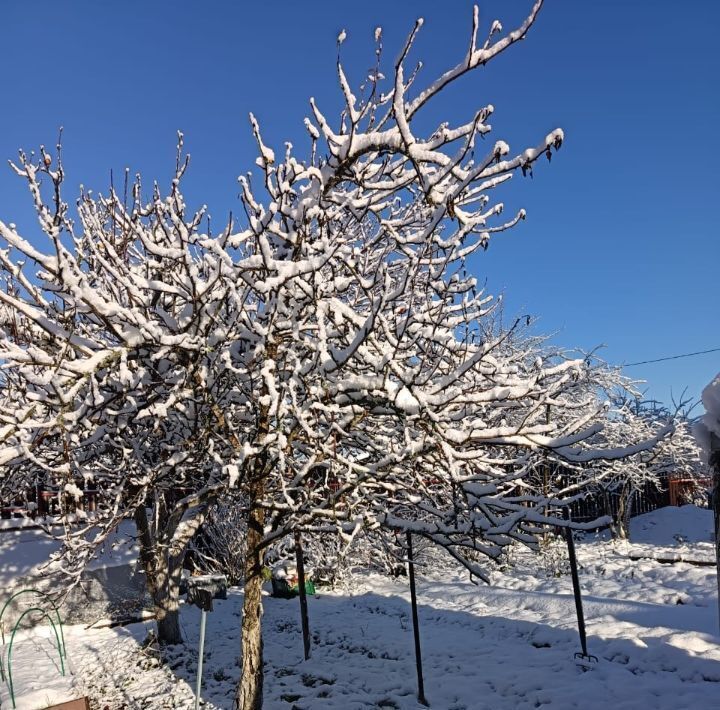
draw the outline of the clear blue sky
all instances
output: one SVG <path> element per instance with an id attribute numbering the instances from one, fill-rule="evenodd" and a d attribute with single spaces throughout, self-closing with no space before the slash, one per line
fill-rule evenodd
<path id="1" fill-rule="evenodd" d="M 550 165 L 540 165 L 533 180 L 519 178 L 502 196 L 508 208 L 526 207 L 529 219 L 513 232 L 503 235 L 470 265 L 492 293 L 505 292 L 507 315 L 530 313 L 540 318 L 538 328 L 563 345 L 589 349 L 605 343 L 604 358 L 620 364 L 720 346 L 718 274 L 718 193 L 720 161 L 720 64 L 716 33 L 720 23 L 720 3 L 715 0 L 602 0 L 548 0 L 527 40 L 448 91 L 442 111 L 427 117 L 457 122 L 485 103 L 494 103 L 493 135 L 517 149 L 533 144 L 558 125 L 566 131 L 566 143 Z M 341 105 L 333 71 L 338 31 L 349 31 L 342 53 L 351 76 L 359 77 L 373 62 L 373 27 L 383 25 L 387 62 L 392 60 L 417 15 L 426 18 L 415 56 L 424 60 L 427 79 L 457 62 L 466 49 L 473 3 L 464 1 L 259 2 L 97 1 L 18 0 L 0 3 L 3 55 L 1 66 L 0 158 L 12 158 L 18 149 L 55 144 L 58 126 L 63 126 L 68 199 L 80 185 L 106 190 L 111 167 L 118 176 L 126 168 L 166 181 L 174 159 L 175 130 L 183 129 L 193 164 L 184 188 L 189 204 L 208 203 L 217 221 L 238 208 L 236 176 L 253 167 L 254 146 L 247 122 L 248 111 L 256 112 L 267 142 L 280 149 L 287 138 L 301 151 L 309 144 L 301 124 L 312 95 L 330 116 Z M 666 401 L 686 387 L 694 397 L 720 368 L 720 352 L 694 358 L 627 369 L 627 373 L 647 380 L 650 394 Z M 0 219 L 17 222 L 32 239 L 36 233 L 26 192 L 9 170 L 0 170 Z M 529 9 L 532 0 L 480 1 L 481 20 L 500 19 L 507 29 Z"/>

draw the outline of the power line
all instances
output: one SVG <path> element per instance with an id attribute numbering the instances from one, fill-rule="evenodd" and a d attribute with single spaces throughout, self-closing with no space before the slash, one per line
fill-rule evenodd
<path id="1" fill-rule="evenodd" d="M 665 361 L 679 359 L 720 351 L 720 347 L 689 353 L 671 356 L 624 364 L 623 367 L 627 367 L 660 362 Z"/>

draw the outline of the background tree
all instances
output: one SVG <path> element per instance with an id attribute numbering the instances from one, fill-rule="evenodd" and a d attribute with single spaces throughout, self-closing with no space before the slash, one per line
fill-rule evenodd
<path id="1" fill-rule="evenodd" d="M 600 459 L 591 463 L 585 473 L 594 477 L 596 483 L 587 489 L 600 491 L 604 498 L 608 512 L 613 518 L 611 529 L 615 538 L 628 539 L 630 533 L 629 524 L 636 495 L 651 488 L 659 490 L 669 487 L 670 476 L 699 480 L 705 474 L 699 453 L 699 448 L 692 437 L 685 405 L 679 405 L 674 413 L 656 401 L 644 401 L 638 398 L 615 392 L 613 404 L 602 432 L 598 434 L 595 443 L 607 446 L 623 446 L 626 442 L 656 440 L 655 445 L 622 460 L 606 461 Z M 616 510 L 609 504 L 612 496 L 617 500 Z"/>
<path id="2" fill-rule="evenodd" d="M 185 206 L 176 187 L 187 165 L 180 153 L 170 196 L 162 198 L 156 186 L 148 203 L 141 201 L 141 183 L 136 181 L 130 197 L 80 195 L 77 228 L 60 196 L 64 176 L 59 148 L 55 163 L 43 148 L 37 158 L 21 153 L 16 172 L 28 182 L 41 226 L 52 248 L 44 254 L 3 223 L 0 232 L 8 248 L 0 252 L 3 270 L 5 319 L 0 351 L 6 364 L 4 394 L 13 403 L 0 414 L 3 425 L 2 487 L 20 491 L 36 471 L 61 488 L 93 486 L 102 494 L 96 516 L 82 524 L 73 508 L 66 517 L 64 566 L 76 579 L 94 550 L 125 515 L 134 515 L 148 587 L 155 601 L 161 640 L 172 644 L 181 640 L 177 616 L 177 587 L 184 552 L 206 509 L 227 481 L 212 453 L 214 444 L 226 441 L 229 435 L 215 398 L 224 396 L 231 375 L 208 381 L 207 356 L 211 350 L 223 295 L 214 290 L 220 280 L 190 253 L 203 211 L 185 219 Z M 53 200 L 49 207 L 42 199 L 42 178 L 49 179 Z M 28 261 L 41 267 L 38 275 L 25 275 Z"/>

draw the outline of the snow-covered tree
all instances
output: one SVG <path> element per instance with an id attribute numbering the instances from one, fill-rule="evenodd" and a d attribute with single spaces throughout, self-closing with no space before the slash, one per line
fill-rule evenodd
<path id="1" fill-rule="evenodd" d="M 637 493 L 653 487 L 659 490 L 667 487 L 670 476 L 680 476 L 686 479 L 702 479 L 705 471 L 700 455 L 700 450 L 692 435 L 686 404 L 678 405 L 674 411 L 655 401 L 645 401 L 626 392 L 615 391 L 603 430 L 590 441 L 591 445 L 614 446 L 626 446 L 630 442 L 655 441 L 653 445 L 620 460 L 596 460 L 584 469 L 585 489 L 603 496 L 610 513 L 609 497 L 617 498 L 617 510 L 613 512 L 612 533 L 623 540 L 629 538 L 629 521 L 633 513 L 633 502 Z M 587 476 L 593 480 L 588 486 Z"/>
<path id="2" fill-rule="evenodd" d="M 197 230 L 202 212 L 187 218 L 177 186 L 187 164 L 179 157 L 172 191 L 164 200 L 156 188 L 148 202 L 141 202 L 141 183 L 135 183 L 129 205 L 121 202 L 116 194 L 97 199 L 83 193 L 78 203 L 76 227 L 59 195 L 64 175 L 59 150 L 55 162 L 43 148 L 37 159 L 22 153 L 14 170 L 28 182 L 41 226 L 53 248 L 45 254 L 2 223 L 0 232 L 8 247 L 0 252 L 4 281 L 5 323 L 0 352 L 5 364 L 4 394 L 14 403 L 2 412 L 4 450 L 1 455 L 6 473 L 1 484 L 19 490 L 39 470 L 49 482 L 77 492 L 87 484 L 101 491 L 99 513 L 84 525 L 70 514 L 65 559 L 66 568 L 76 574 L 120 518 L 130 513 L 136 520 L 149 590 L 155 599 L 161 638 L 169 643 L 181 640 L 177 616 L 177 588 L 185 547 L 201 522 L 206 507 L 227 484 L 212 454 L 214 443 L 233 438 L 215 398 L 222 398 L 231 378 L 229 371 L 209 381 L 209 361 L 222 354 L 211 354 L 221 309 L 227 307 L 227 288 L 206 262 L 196 260 L 190 235 Z M 55 199 L 48 207 L 42 197 L 42 178 L 49 182 Z M 37 275 L 26 273 L 28 260 L 42 269 Z"/>
<path id="3" fill-rule="evenodd" d="M 512 152 L 506 141 L 485 142 L 493 106 L 481 107 L 461 126 L 442 124 L 421 135 L 416 120 L 450 83 L 487 63 L 527 34 L 542 4 L 537 0 L 525 22 L 506 35 L 497 21 L 482 41 L 476 9 L 466 53 L 454 68 L 420 87 L 420 67 L 406 68 L 422 21 L 417 21 L 387 81 L 380 72 L 382 33 L 376 30 L 377 65 L 355 95 L 338 60 L 337 71 L 346 106 L 336 127 L 311 101 L 310 155 L 298 161 L 288 143 L 281 158 L 264 142 L 256 119 L 250 119 L 258 147 L 259 177 L 240 178 L 246 220 L 215 235 L 202 228 L 204 210 L 188 211 L 179 187 L 187 162 L 180 149 L 176 173 L 167 196 L 156 185 L 146 198 L 138 178 L 129 194 L 81 195 L 75 223 L 61 196 L 63 173 L 59 155 L 22 156 L 15 171 L 28 181 L 47 246 L 37 246 L 0 221 L 3 319 L 0 352 L 5 371 L 5 394 L 16 406 L 0 414 L 2 476 L 17 483 L 28 461 L 67 486 L 87 479 L 106 492 L 98 516 L 84 524 L 69 516 L 66 564 L 81 563 L 118 517 L 132 512 L 138 521 L 143 558 L 167 640 L 175 640 L 177 584 L 183 553 L 210 506 L 230 490 L 243 502 L 247 532 L 242 643 L 243 673 L 235 704 L 245 710 L 262 706 L 261 574 L 265 549 L 293 531 L 335 532 L 348 541 L 362 528 L 410 531 L 440 545 L 478 576 L 485 576 L 479 557 L 494 559 L 512 539 L 532 544 L 544 524 L 557 523 L 543 494 L 521 489 L 536 451 L 575 461 L 629 454 L 627 447 L 600 452 L 583 445 L 601 427 L 578 407 L 576 389 L 595 375 L 585 359 L 540 352 L 525 339 L 508 348 L 508 336 L 481 327 L 494 306 L 465 268 L 466 260 L 525 217 L 522 210 L 503 220 L 503 204 L 490 197 L 517 172 L 526 173 L 563 144 L 563 131 L 554 129 L 534 147 Z M 50 198 L 44 201 L 42 179 L 49 180 Z"/>

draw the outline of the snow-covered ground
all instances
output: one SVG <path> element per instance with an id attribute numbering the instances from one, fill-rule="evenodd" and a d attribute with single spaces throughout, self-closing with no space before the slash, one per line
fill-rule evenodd
<path id="1" fill-rule="evenodd" d="M 589 650 L 600 659 L 586 668 L 572 658 L 579 647 L 570 577 L 564 573 L 563 547 L 551 547 L 542 560 L 522 550 L 511 555 L 504 569 L 493 572 L 493 586 L 476 586 L 460 573 L 449 578 L 428 574 L 418 582 L 426 694 L 432 707 L 447 710 L 496 710 L 532 708 L 690 709 L 720 707 L 720 661 L 715 568 L 683 562 L 663 563 L 655 559 L 630 560 L 627 553 L 636 545 L 652 548 L 657 555 L 669 555 L 685 546 L 689 555 L 699 553 L 711 538 L 711 512 L 689 507 L 661 510 L 635 519 L 631 530 L 637 541 L 630 545 L 591 540 L 578 544 Z M 407 581 L 368 575 L 354 577 L 348 591 L 322 592 L 308 601 L 313 641 L 311 661 L 303 661 L 298 601 L 265 597 L 265 707 L 273 710 L 383 708 L 420 709 L 415 697 L 416 683 Z M 66 639 L 76 692 L 87 692 L 101 709 L 192 707 L 197 656 L 198 610 L 184 606 L 181 619 L 188 643 L 166 654 L 164 665 L 142 643 L 153 623 L 149 622 L 120 629 L 87 630 L 81 625 L 66 628 Z M 229 708 L 238 674 L 241 592 L 233 591 L 227 601 L 216 601 L 208 620 L 203 695 L 207 708 Z M 20 692 L 48 693 L 61 686 L 48 628 L 36 628 L 19 639 L 13 662 Z M 23 699 L 18 708 L 41 707 L 33 701 Z M 0 701 L 6 710 L 7 690 L 3 686 Z"/>

